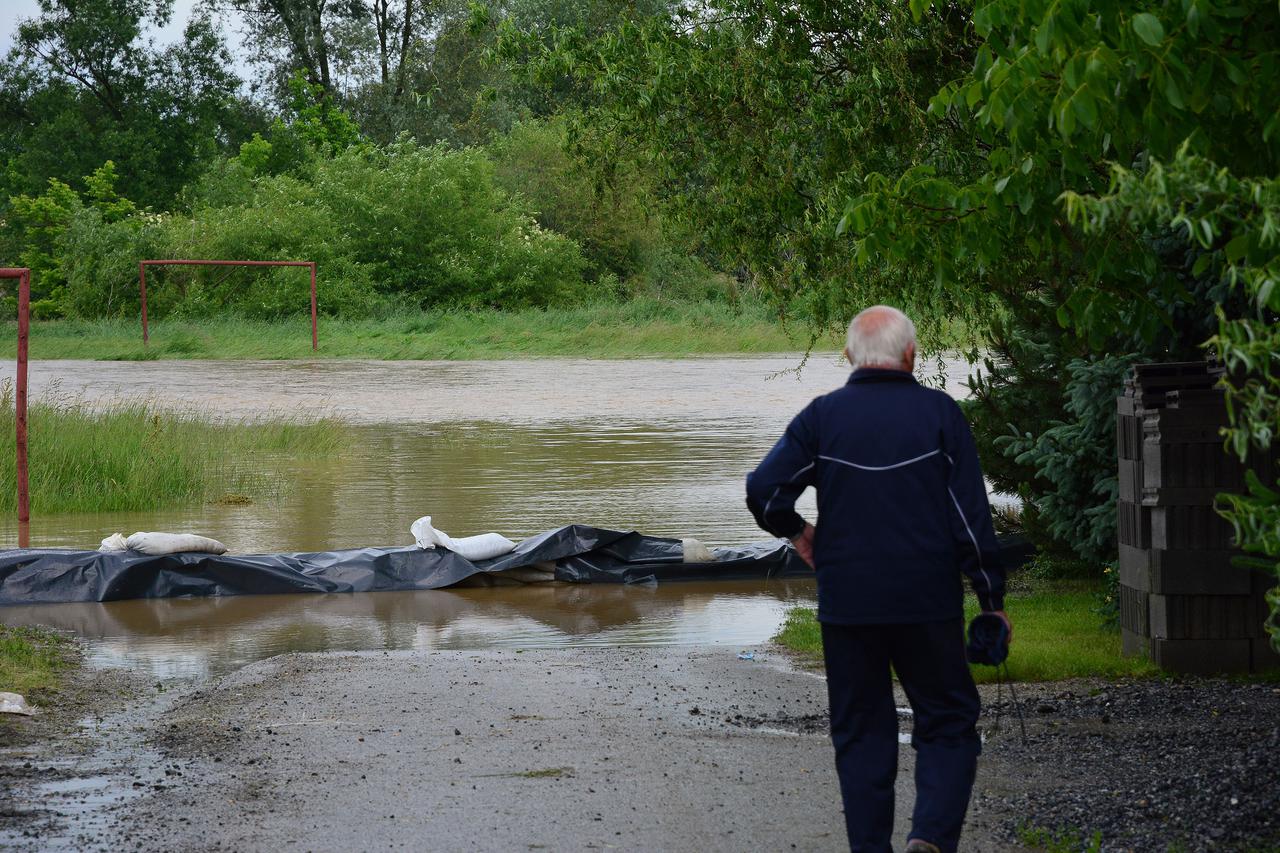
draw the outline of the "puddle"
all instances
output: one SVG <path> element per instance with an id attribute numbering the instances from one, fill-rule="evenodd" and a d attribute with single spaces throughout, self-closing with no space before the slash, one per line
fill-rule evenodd
<path id="1" fill-rule="evenodd" d="M 777 631 L 790 606 L 815 604 L 817 589 L 811 580 L 757 580 L 745 581 L 669 583 L 654 586 L 566 585 L 323 595 L 268 595 L 205 599 L 159 599 L 98 603 L 0 607 L 0 622 L 16 625 L 41 624 L 72 630 L 87 642 L 90 666 L 127 668 L 159 678 L 202 677 L 227 673 L 253 661 L 288 652 L 620 646 L 717 645 L 749 648 L 767 642 Z"/>
<path id="2" fill-rule="evenodd" d="M 100 841 L 125 804 L 163 785 L 174 771 L 145 739 L 151 725 L 173 702 L 178 693 L 168 695 L 140 699 L 137 704 L 119 713 L 82 720 L 68 743 L 87 742 L 92 747 L 84 753 L 61 756 L 33 755 L 29 747 L 0 751 L 0 760 L 12 766 L 21 760 L 30 783 L 8 793 L 9 819 L 0 825 L 0 849 L 19 851 L 80 851 L 101 849 Z"/>

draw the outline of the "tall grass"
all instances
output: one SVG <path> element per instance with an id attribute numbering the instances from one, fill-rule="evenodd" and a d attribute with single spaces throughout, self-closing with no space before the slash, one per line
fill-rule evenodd
<path id="1" fill-rule="evenodd" d="M 691 302 L 636 299 L 624 302 L 583 304 L 575 307 L 513 311 L 431 311 L 398 313 L 379 319 L 320 318 L 318 357 L 412 360 L 505 359 L 515 357 L 578 357 L 597 358 L 660 357 L 787 352 L 803 350 L 839 351 L 844 341 L 835 331 L 813 338 L 804 327 L 784 328 L 765 306 L 755 303 Z M 293 319 L 268 321 L 221 317 L 198 320 L 165 320 L 151 324 L 151 346 L 142 346 L 140 323 L 135 320 L 59 320 L 34 324 L 29 348 L 33 359 L 151 360 L 156 359 L 312 359 L 309 318 L 301 313 Z M 939 334 L 946 339 L 921 341 L 923 349 L 950 348 L 966 340 L 964 330 L 947 328 Z M 0 335 L 0 357 L 14 357 L 16 334 L 12 323 Z"/>
<path id="2" fill-rule="evenodd" d="M 326 419 L 282 419 L 240 424 L 213 423 L 196 413 L 167 411 L 144 401 L 122 401 L 95 408 L 76 398 L 60 398 L 54 393 L 29 405 L 30 496 L 33 513 L 145 510 L 211 500 L 227 494 L 250 498 L 271 496 L 282 488 L 272 469 L 283 458 L 329 453 L 345 439 L 341 423 Z M 0 512 L 12 512 L 16 506 L 15 419 L 12 383 L 6 383 L 0 395 Z"/>
<path id="3" fill-rule="evenodd" d="M 55 688 L 60 680 L 60 674 L 72 664 L 76 657 L 76 647 L 69 637 L 46 628 L 32 627 L 17 627 L 0 625 L 0 690 L 21 693 L 30 699 Z"/>
<path id="4" fill-rule="evenodd" d="M 1032 590 L 1006 595 L 1006 610 L 1014 624 L 1014 637 L 1008 662 L 1009 677 L 1019 681 L 1049 681 L 1080 677 L 1108 677 L 1150 675 L 1159 672 L 1151 662 L 1141 657 L 1122 657 L 1119 632 L 1105 627 L 1102 619 L 1096 612 L 1100 583 L 1089 581 L 1059 581 L 1042 582 Z M 820 628 L 812 608 L 796 608 L 789 612 L 783 627 L 775 640 L 816 663 L 821 661 L 822 647 Z M 972 666 L 975 681 L 982 683 L 995 681 L 995 668 L 983 666 Z M 977 600 L 969 595 L 966 602 L 966 621 L 978 612 Z"/>

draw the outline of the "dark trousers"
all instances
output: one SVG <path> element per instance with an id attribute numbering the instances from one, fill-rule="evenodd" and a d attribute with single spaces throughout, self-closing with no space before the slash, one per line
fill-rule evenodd
<path id="1" fill-rule="evenodd" d="M 980 709 L 979 698 L 965 658 L 962 619 L 940 622 L 893 625 L 822 625 L 833 743 L 851 851 L 858 853 L 890 853 L 898 752 L 898 722 L 890 671 L 891 664 L 908 697 L 914 716 L 912 745 L 916 752 L 916 797 L 910 837 L 928 841 L 947 853 L 956 851 L 974 779 L 980 744 L 975 728 Z"/>

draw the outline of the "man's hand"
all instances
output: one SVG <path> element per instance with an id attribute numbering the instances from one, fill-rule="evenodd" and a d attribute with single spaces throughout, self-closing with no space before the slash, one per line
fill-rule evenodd
<path id="1" fill-rule="evenodd" d="M 1005 611 L 1002 610 L 998 611 L 987 611 L 999 617 L 1005 624 L 1009 632 L 1009 643 L 1012 644 L 1013 632 L 1012 623 Z"/>
<path id="2" fill-rule="evenodd" d="M 810 568 L 814 567 L 813 547 L 815 530 L 814 526 L 807 522 L 801 533 L 790 540 L 798 554 Z"/>

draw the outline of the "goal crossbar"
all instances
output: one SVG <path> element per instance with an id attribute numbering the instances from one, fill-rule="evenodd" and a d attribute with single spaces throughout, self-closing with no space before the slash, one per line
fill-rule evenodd
<path id="1" fill-rule="evenodd" d="M 142 328 L 144 345 L 148 345 L 149 337 L 146 280 L 146 267 L 151 266 L 234 266 L 257 267 L 308 267 L 310 272 L 310 303 L 312 342 L 313 352 L 318 350 L 316 262 L 312 261 L 215 260 L 179 259 L 148 259 L 139 262 L 139 276 Z"/>

